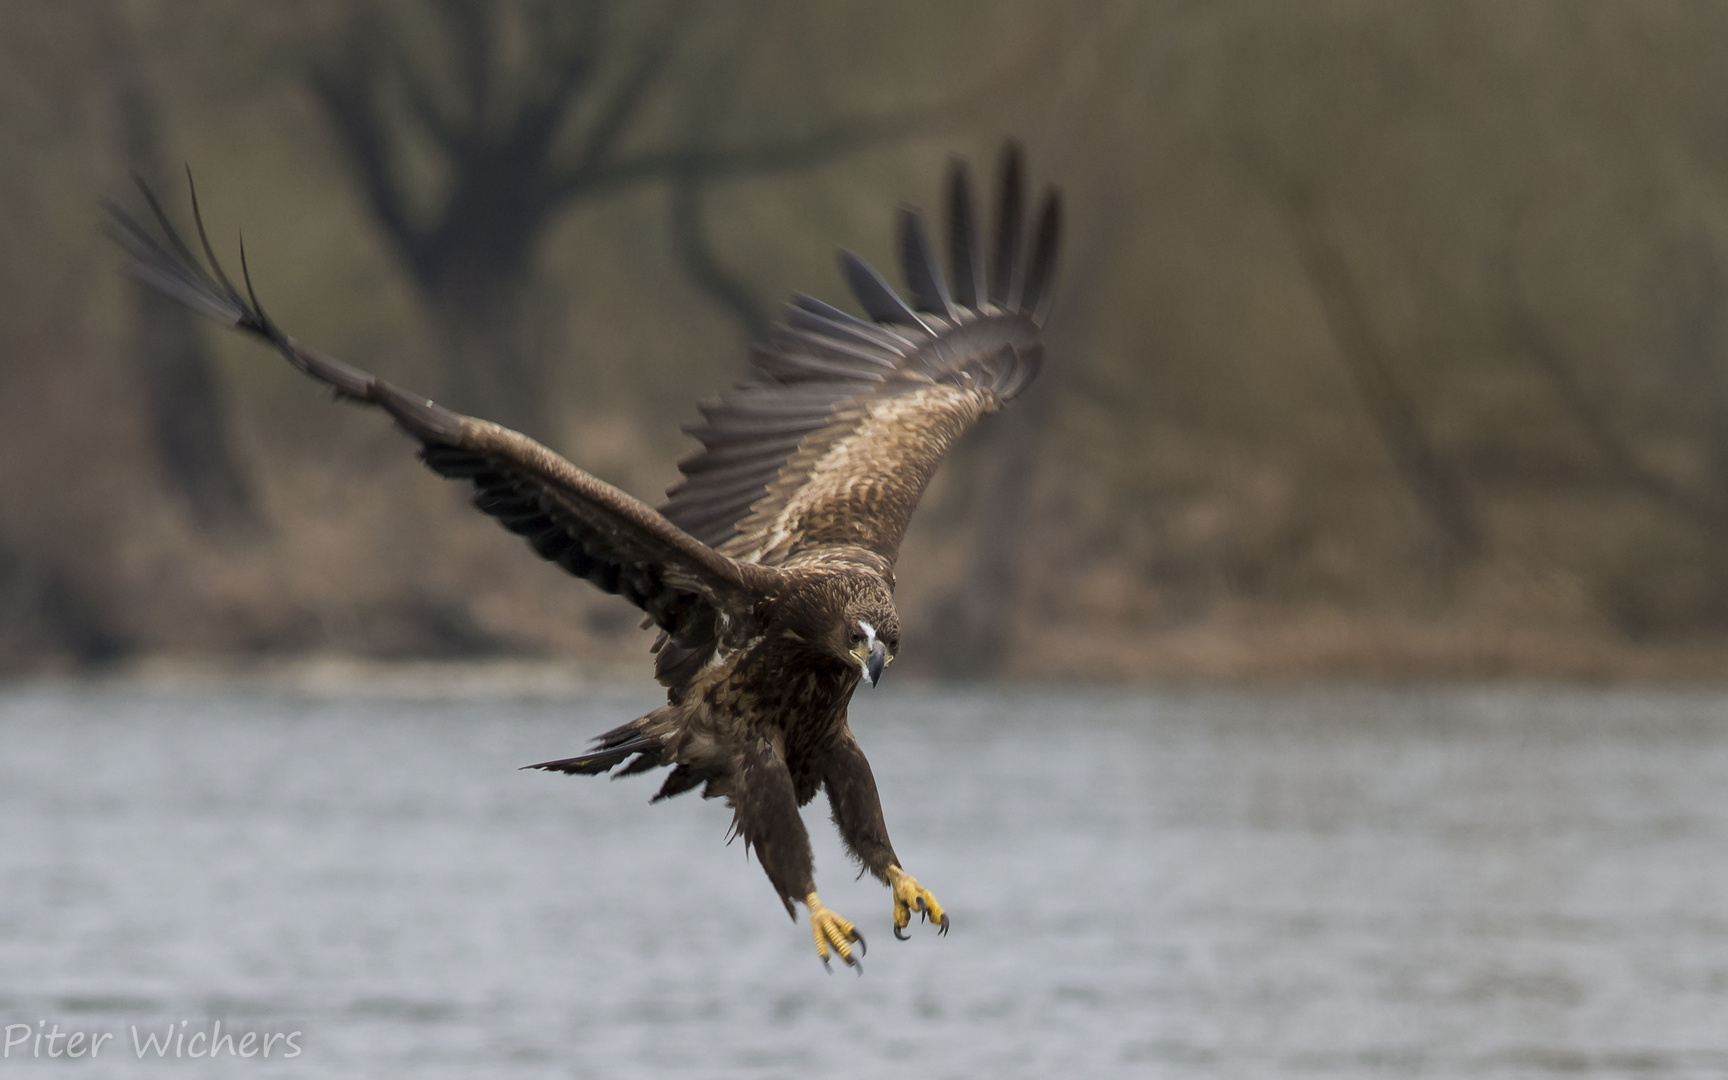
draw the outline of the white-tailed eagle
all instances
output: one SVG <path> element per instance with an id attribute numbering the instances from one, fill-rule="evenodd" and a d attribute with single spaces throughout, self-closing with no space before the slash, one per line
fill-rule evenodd
<path id="1" fill-rule="evenodd" d="M 247 277 L 244 294 L 223 274 L 197 221 L 207 267 L 181 239 L 147 190 L 156 230 L 116 210 L 114 234 L 131 254 L 133 272 L 172 299 L 272 345 L 295 367 L 347 399 L 380 407 L 420 444 L 420 457 L 436 473 L 474 485 L 474 505 L 526 539 L 539 555 L 639 607 L 658 631 L 655 674 L 668 691 L 668 704 L 600 736 L 587 753 L 530 767 L 585 775 L 670 768 L 655 801 L 694 789 L 729 801 L 735 831 L 755 853 L 790 914 L 806 905 L 818 954 L 854 965 L 865 944 L 853 924 L 823 905 L 815 890 L 811 850 L 798 808 L 826 789 L 840 835 L 858 862 L 893 891 L 893 931 L 898 938 L 915 911 L 947 932 L 950 916 L 901 866 L 889 839 L 870 767 L 847 722 L 848 703 L 861 679 L 874 685 L 900 646 L 900 627 L 892 597 L 896 553 L 917 501 L 948 448 L 982 416 L 996 411 L 1033 381 L 1041 362 L 1040 328 L 1049 302 L 1060 225 L 1058 196 L 1046 191 L 1026 250 L 1020 153 L 1010 144 L 1004 154 L 990 253 L 975 232 L 967 169 L 955 161 L 947 189 L 949 276 L 942 274 L 917 210 L 899 214 L 899 245 L 908 300 L 857 256 L 842 252 L 841 266 L 866 318 L 799 295 L 756 358 L 760 377 L 701 405 L 702 421 L 686 429 L 703 447 L 678 463 L 684 476 L 658 510 L 589 474 L 523 434 L 457 412 L 295 343 L 262 311 Z"/>

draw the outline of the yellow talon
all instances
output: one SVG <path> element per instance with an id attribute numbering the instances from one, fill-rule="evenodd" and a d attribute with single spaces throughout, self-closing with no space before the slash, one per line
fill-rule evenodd
<path id="1" fill-rule="evenodd" d="M 863 938 L 851 923 L 824 905 L 815 893 L 811 893 L 804 899 L 810 915 L 812 932 L 817 952 L 825 968 L 829 968 L 829 955 L 831 947 L 848 966 L 855 967 L 861 972 L 861 964 L 852 956 L 851 943 L 856 941 L 861 955 L 866 947 Z"/>
<path id="2" fill-rule="evenodd" d="M 894 933 L 897 938 L 907 940 L 901 931 L 910 924 L 912 911 L 919 911 L 924 919 L 939 924 L 939 934 L 945 935 L 949 929 L 950 919 L 932 894 L 921 886 L 916 880 L 897 866 L 890 866 L 885 872 L 894 896 Z"/>

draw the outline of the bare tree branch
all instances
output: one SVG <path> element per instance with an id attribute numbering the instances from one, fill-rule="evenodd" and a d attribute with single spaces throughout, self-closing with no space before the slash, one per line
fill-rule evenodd
<path id="1" fill-rule="evenodd" d="M 708 180 L 747 174 L 756 175 L 807 168 L 874 143 L 907 137 L 935 126 L 937 113 L 933 110 L 914 110 L 878 117 L 850 118 L 803 136 L 728 148 L 688 146 L 650 152 L 584 172 L 569 172 L 553 188 L 567 197 L 577 194 L 592 197 L 679 175 L 697 174 Z"/>
<path id="2" fill-rule="evenodd" d="M 312 64 L 307 71 L 310 86 L 333 125 L 342 148 L 379 223 L 413 263 L 420 262 L 426 237 L 408 219 L 405 195 L 398 183 L 389 157 L 392 143 L 380 114 L 373 74 L 375 54 L 361 42 L 371 35 L 358 33 L 345 45 L 344 55 L 333 62 Z"/>
<path id="3" fill-rule="evenodd" d="M 683 17 L 691 5 L 686 3 L 676 7 L 650 41 L 644 46 L 629 73 L 621 80 L 576 151 L 570 173 L 579 174 L 593 171 L 613 150 L 664 71 L 676 49 L 681 31 L 688 21 Z M 561 181 L 554 180 L 553 189 L 557 190 Z"/>
<path id="4" fill-rule="evenodd" d="M 387 51 L 391 70 L 400 81 L 406 102 L 413 115 L 448 154 L 457 152 L 464 136 L 459 118 L 451 114 L 437 98 L 430 85 L 409 58 L 401 41 L 392 36 L 385 35 L 381 47 Z"/>
<path id="5" fill-rule="evenodd" d="M 758 299 L 745 284 L 726 269 L 710 249 L 704 225 L 702 204 L 704 177 L 696 173 L 687 172 L 674 175 L 671 187 L 671 220 L 674 248 L 683 270 L 695 285 L 736 319 L 748 340 L 754 342 L 767 341 L 772 322 Z"/>
<path id="6" fill-rule="evenodd" d="M 494 91 L 491 62 L 496 50 L 494 23 L 482 6 L 465 0 L 436 0 L 432 9 L 446 25 L 446 39 L 451 45 L 459 87 L 463 91 L 468 107 L 466 125 L 472 133 L 484 132 L 491 121 Z"/>
<path id="7" fill-rule="evenodd" d="M 717 149 L 696 136 L 668 150 L 621 153 L 676 56 L 693 0 L 670 0 L 656 20 L 634 23 L 634 45 L 621 41 L 609 0 L 539 0 L 506 6 L 482 0 L 426 0 L 433 16 L 430 57 L 409 51 L 417 37 L 370 10 L 354 18 L 332 56 L 310 69 L 312 85 L 377 219 L 407 262 L 440 327 L 449 380 L 464 406 L 526 431 L 545 430 L 543 376 L 531 342 L 511 328 L 521 322 L 521 297 L 536 247 L 553 217 L 569 205 L 654 183 L 671 184 L 674 233 L 681 259 L 694 282 L 758 334 L 766 321 L 746 288 L 732 278 L 709 249 L 701 224 L 701 187 L 715 179 L 803 168 L 941 123 L 960 113 L 968 103 L 841 121 L 804 135 Z M 449 179 L 438 205 L 418 214 L 401 157 L 415 127 L 424 129 L 442 158 Z M 454 95 L 438 96 L 439 74 L 454 71 Z M 525 49 L 511 50 L 512 30 L 525 33 Z M 693 102 L 688 113 L 706 112 L 712 96 Z M 632 46 L 623 65 L 604 61 Z"/>
<path id="8" fill-rule="evenodd" d="M 1728 373 L 1724 369 L 1721 349 L 1723 278 L 1720 261 L 1706 229 L 1697 224 L 1686 231 L 1677 256 L 1663 259 L 1662 264 L 1676 279 L 1666 291 L 1677 303 L 1683 351 L 1681 357 L 1695 386 L 1704 421 L 1701 436 L 1712 485 L 1716 489 L 1718 502 L 1728 493 Z"/>
<path id="9" fill-rule="evenodd" d="M 1499 256 L 1505 319 L 1508 336 L 1524 352 L 1551 384 L 1560 400 L 1612 470 L 1621 480 L 1696 526 L 1714 534 L 1728 534 L 1728 507 L 1698 497 L 1643 462 L 1577 377 L 1565 347 L 1536 314 L 1517 271 L 1509 231 L 1508 243 Z"/>
<path id="10" fill-rule="evenodd" d="M 1435 449 L 1415 403 L 1391 371 L 1388 347 L 1371 322 L 1352 274 L 1326 228 L 1311 192 L 1301 183 L 1286 179 L 1276 183 L 1275 193 L 1349 373 L 1401 476 L 1458 558 L 1469 560 L 1482 551 L 1483 539 L 1466 492 L 1457 474 Z"/>

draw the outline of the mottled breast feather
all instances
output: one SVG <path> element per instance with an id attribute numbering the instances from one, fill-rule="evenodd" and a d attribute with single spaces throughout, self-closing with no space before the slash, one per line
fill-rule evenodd
<path id="1" fill-rule="evenodd" d="M 669 521 L 743 563 L 778 565 L 812 547 L 843 545 L 866 549 L 892 563 L 915 505 L 946 451 L 978 418 L 997 410 L 1031 383 L 1041 364 L 1040 328 L 1047 309 L 1059 230 L 1059 203 L 1053 190 L 1043 197 L 1032 251 L 1023 257 L 1020 154 L 1012 145 L 1004 155 L 992 258 L 974 238 L 970 188 L 963 163 L 951 166 L 948 206 L 952 285 L 941 273 L 917 211 L 905 208 L 900 215 L 900 250 L 910 303 L 857 256 L 842 252 L 842 268 L 868 319 L 860 319 L 810 297 L 799 296 L 756 359 L 761 378 L 702 405 L 703 422 L 686 428 L 704 447 L 679 463 L 685 479 L 670 489 L 662 512 Z"/>

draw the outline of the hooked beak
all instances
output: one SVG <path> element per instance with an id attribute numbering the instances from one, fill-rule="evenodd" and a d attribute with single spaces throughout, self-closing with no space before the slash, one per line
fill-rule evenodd
<path id="1" fill-rule="evenodd" d="M 886 650 L 882 642 L 873 640 L 867 655 L 862 660 L 864 678 L 874 688 L 887 662 Z"/>

